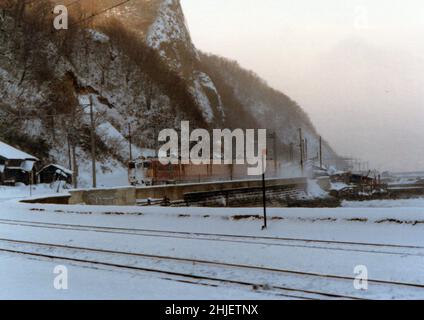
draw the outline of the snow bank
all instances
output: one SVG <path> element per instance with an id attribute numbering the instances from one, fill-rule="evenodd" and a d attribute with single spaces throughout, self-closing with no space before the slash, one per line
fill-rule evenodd
<path id="1" fill-rule="evenodd" d="M 424 198 L 418 198 L 416 199 L 412 199 L 390 200 L 384 200 L 362 201 L 363 202 L 355 201 L 344 201 L 342 204 L 343 207 L 348 208 L 424 208 Z"/>
<path id="2" fill-rule="evenodd" d="M 272 208 L 268 209 L 268 216 L 269 220 L 276 224 L 292 222 L 299 223 L 314 223 L 318 224 L 322 223 L 338 225 L 338 224 L 359 225 L 386 224 L 407 225 L 416 227 L 424 225 L 424 207 L 415 207 L 381 208 L 318 208 L 314 209 L 310 208 Z M 70 206 L 56 205 L 18 204 L 18 208 L 22 210 L 30 208 L 40 210 L 43 212 L 53 212 L 57 211 L 70 214 L 93 215 L 101 216 L 105 214 L 107 215 L 128 216 L 149 216 L 159 219 L 167 218 L 170 222 L 174 219 L 183 217 L 192 221 L 201 221 L 207 219 L 210 228 L 214 229 L 214 223 L 221 221 L 232 221 L 241 222 L 261 220 L 263 212 L 260 208 L 215 208 L 177 207 L 173 208 L 156 206 L 146 207 L 111 206 L 96 206 L 76 205 Z M 10 201 L 11 194 L 8 195 Z M 9 202 L 11 206 L 14 203 Z M 216 230 L 220 230 L 218 226 Z"/>
<path id="3" fill-rule="evenodd" d="M 328 193 L 322 189 L 316 180 L 309 180 L 308 183 L 308 187 L 307 192 L 309 196 L 316 199 L 316 198 L 320 198 L 320 199 L 328 197 Z"/>
<path id="4" fill-rule="evenodd" d="M 56 183 L 51 185 L 47 184 L 33 185 L 30 189 L 30 186 L 21 185 L 13 187 L 0 186 L 0 203 L 5 202 L 5 201 L 27 199 L 31 197 L 35 197 L 39 198 L 41 196 L 57 196 L 58 194 L 57 192 L 58 186 Z M 65 192 L 63 188 L 59 188 L 59 192 Z"/>

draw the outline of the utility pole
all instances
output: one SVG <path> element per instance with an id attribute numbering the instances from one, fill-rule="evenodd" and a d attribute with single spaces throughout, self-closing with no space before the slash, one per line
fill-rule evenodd
<path id="1" fill-rule="evenodd" d="M 91 146 L 92 166 L 92 178 L 93 188 L 97 188 L 96 166 L 96 155 L 95 134 L 95 123 L 93 107 L 92 98 L 90 95 L 90 110 L 91 130 Z"/>
<path id="2" fill-rule="evenodd" d="M 128 124 L 128 129 L 129 137 L 128 135 L 129 143 L 129 152 L 130 162 L 134 161 L 133 160 L 132 145 L 132 132 L 131 123 Z"/>
<path id="3" fill-rule="evenodd" d="M 304 140 L 304 149 L 305 155 L 304 155 L 306 163 L 308 160 L 308 141 L 306 137 Z"/>
<path id="4" fill-rule="evenodd" d="M 78 187 L 78 170 L 76 156 L 76 150 L 75 141 L 72 141 L 71 150 L 72 148 L 72 161 L 73 183 L 74 188 L 77 189 Z"/>
<path id="5" fill-rule="evenodd" d="M 33 177 L 33 173 L 32 170 L 29 174 L 29 178 L 30 192 L 30 197 L 32 197 L 32 193 Z"/>
<path id="6" fill-rule="evenodd" d="M 72 169 L 72 162 L 71 147 L 70 136 L 69 132 L 69 128 L 68 127 L 67 138 L 67 144 L 68 160 L 68 167 L 71 171 Z"/>
<path id="7" fill-rule="evenodd" d="M 263 200 L 263 204 L 264 220 L 264 224 L 262 228 L 262 230 L 268 229 L 267 228 L 267 210 L 266 187 L 266 173 L 265 166 L 267 155 L 267 151 L 266 149 L 261 152 L 263 152 L 262 169 L 263 173 L 262 176 L 262 180 Z"/>
<path id="8" fill-rule="evenodd" d="M 319 154 L 320 164 L 320 168 L 323 168 L 323 160 L 322 145 L 322 138 L 320 135 L 319 140 Z"/>
<path id="9" fill-rule="evenodd" d="M 67 137 L 68 150 L 69 164 L 69 168 L 72 172 L 72 180 L 74 189 L 78 189 L 78 183 L 77 178 L 78 180 L 77 171 L 77 163 L 76 156 L 75 137 L 69 131 Z M 73 130 L 75 130 L 74 127 Z"/>
<path id="10" fill-rule="evenodd" d="M 69 157 L 70 169 L 72 172 L 72 181 L 74 189 L 78 189 L 78 171 L 76 153 L 77 134 L 77 130 L 75 126 L 76 116 L 76 109 L 74 106 L 72 109 L 70 123 L 67 125 L 69 126 L 67 135 L 68 141 L 68 147 Z"/>
<path id="11" fill-rule="evenodd" d="M 300 163 L 302 175 L 303 175 L 304 169 L 304 150 L 303 141 L 302 128 L 299 128 L 299 132 L 300 146 L 299 144 L 300 150 Z"/>

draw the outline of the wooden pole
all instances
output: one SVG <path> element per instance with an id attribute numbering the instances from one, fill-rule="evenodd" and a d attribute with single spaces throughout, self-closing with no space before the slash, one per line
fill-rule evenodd
<path id="1" fill-rule="evenodd" d="M 308 141 L 306 137 L 304 140 L 304 158 L 306 159 L 304 159 L 307 163 L 308 159 Z"/>
<path id="2" fill-rule="evenodd" d="M 72 170 L 72 182 L 74 189 L 78 189 L 78 169 L 76 151 L 76 145 L 77 141 L 76 134 L 77 131 L 75 127 L 76 113 L 76 108 L 74 108 L 73 107 L 71 117 L 72 115 L 72 122 L 71 126 L 70 131 L 68 134 L 68 140 L 70 151 L 71 160 L 71 165 L 70 169 Z"/>
<path id="3" fill-rule="evenodd" d="M 133 160 L 132 145 L 132 132 L 131 123 L 128 124 L 129 138 L 129 150 L 130 162 L 134 161 Z"/>
<path id="4" fill-rule="evenodd" d="M 68 165 L 70 170 L 72 170 L 72 163 L 71 146 L 70 137 L 69 133 L 69 129 L 68 128 L 67 138 L 68 160 Z"/>
<path id="5" fill-rule="evenodd" d="M 303 175 L 304 169 L 304 150 L 303 141 L 302 128 L 299 128 L 299 134 L 300 146 L 299 144 L 300 152 L 300 163 L 302 175 Z"/>
<path id="6" fill-rule="evenodd" d="M 32 193 L 33 177 L 33 172 L 32 170 L 29 174 L 29 178 L 30 192 L 30 197 L 32 197 Z"/>
<path id="7" fill-rule="evenodd" d="M 94 116 L 93 105 L 91 95 L 90 98 L 90 110 L 91 130 L 91 147 L 92 167 L 92 184 L 93 188 L 97 188 L 96 166 L 96 155 L 95 134 L 95 121 Z"/>
<path id="8" fill-rule="evenodd" d="M 263 152 L 263 153 L 262 172 L 263 170 L 262 178 L 262 182 L 263 200 L 263 206 L 264 220 L 264 224 L 262 228 L 262 230 L 268 229 L 267 228 L 267 209 L 266 186 L 266 174 L 265 170 L 266 154 L 267 153 L 265 149 Z"/>
<path id="9" fill-rule="evenodd" d="M 76 156 L 76 150 L 75 141 L 73 141 L 72 144 L 72 166 L 73 178 L 72 176 L 73 181 L 73 185 L 76 190 L 78 187 L 78 170 Z"/>

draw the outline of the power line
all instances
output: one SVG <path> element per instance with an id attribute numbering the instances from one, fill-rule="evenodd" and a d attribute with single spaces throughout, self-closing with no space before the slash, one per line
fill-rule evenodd
<path id="1" fill-rule="evenodd" d="M 92 14 L 91 15 L 76 22 L 69 25 L 71 26 L 80 24 L 96 17 L 105 13 L 109 11 L 117 8 L 133 0 L 124 0 L 110 7 L 104 9 Z M 69 7 L 81 2 L 81 0 L 76 0 L 69 3 L 70 4 L 66 4 L 63 6 Z M 38 1 L 39 0 L 36 0 L 28 2 L 27 1 L 26 5 L 30 5 Z"/>
<path id="2" fill-rule="evenodd" d="M 133 0 L 126 0 L 117 4 L 93 14 L 92 15 L 74 23 L 70 24 L 70 26 L 77 25 L 86 21 L 94 18 L 107 12 L 123 5 Z"/>
<path id="3" fill-rule="evenodd" d="M 82 0 L 76 0 L 68 4 L 65 4 L 66 7 L 70 7 L 80 2 Z"/>
<path id="4" fill-rule="evenodd" d="M 77 0 L 73 1 L 67 4 L 63 4 L 64 6 L 69 7 L 74 5 L 79 2 L 81 2 L 81 0 Z M 30 5 L 34 3 L 39 2 L 39 0 L 32 0 L 34 1 L 29 1 L 24 4 L 26 5 Z"/>
<path id="5" fill-rule="evenodd" d="M 4 119 L 6 118 L 0 119 L 6 121 L 27 120 L 38 120 L 51 118 L 62 117 L 75 117 L 76 114 L 74 112 L 68 113 L 62 113 L 46 115 L 26 115 L 24 116 L 20 115 L 16 115 L 12 113 L 5 110 L 2 111 L 4 111 L 12 118 Z M 84 110 L 89 108 L 89 105 L 86 105 L 80 109 L 76 110 L 79 111 L 84 111 Z M 85 113 L 81 115 L 83 116 L 87 116 L 90 114 Z"/>

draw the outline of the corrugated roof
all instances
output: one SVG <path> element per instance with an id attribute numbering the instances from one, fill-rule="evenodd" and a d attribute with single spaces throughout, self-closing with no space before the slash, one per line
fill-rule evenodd
<path id="1" fill-rule="evenodd" d="M 37 161 L 39 160 L 35 157 L 31 155 L 17 149 L 1 141 L 0 142 L 0 157 L 2 157 L 9 160 L 32 160 Z"/>

